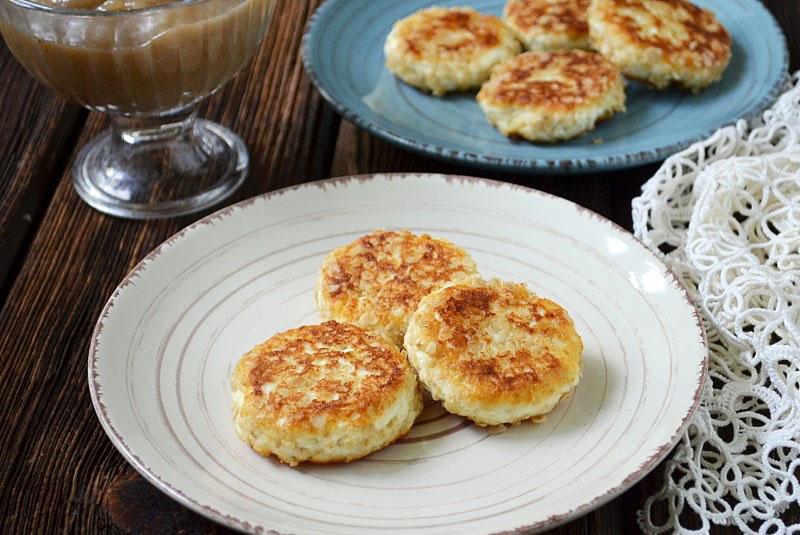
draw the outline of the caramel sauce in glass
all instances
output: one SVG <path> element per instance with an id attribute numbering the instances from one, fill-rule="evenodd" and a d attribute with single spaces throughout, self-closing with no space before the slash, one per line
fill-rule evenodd
<path id="1" fill-rule="evenodd" d="M 0 31 L 13 54 L 33 76 L 68 99 L 94 109 L 127 114 L 171 112 L 187 106 L 210 94 L 234 76 L 258 47 L 268 21 L 273 0 L 194 0 L 174 2 L 167 0 L 84 0 L 42 1 L 43 10 L 29 9 L 23 15 L 9 10 L 0 14 Z"/>

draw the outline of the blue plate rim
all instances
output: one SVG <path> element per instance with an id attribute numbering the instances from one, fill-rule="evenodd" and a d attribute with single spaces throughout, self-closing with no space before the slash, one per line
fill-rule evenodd
<path id="1" fill-rule="evenodd" d="M 324 0 L 316 9 L 307 23 L 302 37 L 300 54 L 304 68 L 313 85 L 322 96 L 340 115 L 360 128 L 401 148 L 445 162 L 494 171 L 507 171 L 531 174 L 535 173 L 554 174 L 587 173 L 594 171 L 614 171 L 659 162 L 696 142 L 706 139 L 718 129 L 733 123 L 722 124 L 698 135 L 689 137 L 679 142 L 663 145 L 649 150 L 596 157 L 570 158 L 514 158 L 493 156 L 465 151 L 444 146 L 424 143 L 391 131 L 355 112 L 326 88 L 312 60 L 312 38 L 322 18 L 337 5 L 351 0 Z M 784 32 L 770 11 L 759 1 L 751 0 L 753 5 L 758 7 L 766 17 L 778 37 L 781 53 L 782 74 L 764 96 L 739 118 L 749 122 L 756 118 L 778 97 L 789 78 L 789 54 L 787 41 Z"/>

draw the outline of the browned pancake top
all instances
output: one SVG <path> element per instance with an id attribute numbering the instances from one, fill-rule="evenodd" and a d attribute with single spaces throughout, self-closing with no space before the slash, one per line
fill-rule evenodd
<path id="1" fill-rule="evenodd" d="M 685 0 L 602 0 L 597 3 L 599 15 L 605 23 L 612 26 L 612 31 L 625 36 L 628 41 L 637 46 L 659 49 L 665 60 L 695 68 L 727 62 L 731 53 L 731 42 L 730 35 L 711 11 L 700 8 Z"/>
<path id="2" fill-rule="evenodd" d="M 322 430 L 343 420 L 356 424 L 362 419 L 366 419 L 394 401 L 393 393 L 403 389 L 412 376 L 406 357 L 396 348 L 381 338 L 349 324 L 329 321 L 321 324 L 305 326 L 280 333 L 255 347 L 242 358 L 237 372 L 244 378 L 250 390 L 251 400 L 256 400 L 261 417 L 279 422 L 279 426 L 305 426 Z"/>
<path id="3" fill-rule="evenodd" d="M 501 22 L 496 18 L 468 8 L 452 8 L 448 9 L 433 7 L 411 15 L 401 23 L 399 36 L 408 52 L 415 58 L 429 57 L 444 58 L 448 56 L 478 53 L 493 48 L 501 42 L 500 32 L 504 29 Z"/>
<path id="4" fill-rule="evenodd" d="M 379 230 L 366 235 L 332 252 L 323 264 L 319 285 L 320 298 L 325 304 L 325 313 L 333 319 L 352 322 L 366 327 L 384 331 L 387 337 L 397 344 L 401 344 L 408 318 L 423 297 L 449 282 L 462 279 L 476 273 L 475 264 L 465 251 L 448 242 L 425 234 L 417 235 L 407 231 L 391 231 Z M 365 317 L 375 323 L 366 324 L 360 320 Z"/>
<path id="5" fill-rule="evenodd" d="M 474 400 L 528 401 L 545 397 L 578 373 L 582 344 L 566 311 L 554 302 L 534 295 L 522 284 L 490 282 L 483 284 L 460 284 L 448 287 L 436 294 L 434 306 L 425 313 L 420 332 L 422 338 L 435 342 L 435 350 L 429 353 L 431 366 L 440 370 L 442 375 L 459 384 L 464 396 Z"/>
<path id="6" fill-rule="evenodd" d="M 575 40 L 588 35 L 587 10 L 590 0 L 508 0 L 505 13 L 508 18 L 520 31 L 525 32 L 536 30 L 547 33 L 564 35 Z"/>
<path id="7" fill-rule="evenodd" d="M 497 67 L 488 83 L 482 88 L 480 98 L 490 100 L 493 104 L 523 107 L 531 107 L 567 110 L 580 106 L 601 96 L 613 85 L 619 83 L 621 75 L 615 67 L 599 54 L 578 50 L 559 50 L 546 52 L 528 52 L 517 56 Z"/>

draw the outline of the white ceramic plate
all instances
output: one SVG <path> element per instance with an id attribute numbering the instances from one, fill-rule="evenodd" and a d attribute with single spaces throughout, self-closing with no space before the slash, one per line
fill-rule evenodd
<path id="1" fill-rule="evenodd" d="M 141 474 L 177 501 L 227 526 L 255 532 L 357 534 L 389 529 L 394 533 L 488 533 L 552 527 L 596 508 L 639 480 L 670 451 L 697 404 L 706 369 L 706 347 L 697 315 L 672 273 L 631 235 L 601 217 L 564 200 L 521 187 L 477 179 L 431 175 L 382 175 L 311 183 L 251 199 L 203 219 L 171 238 L 142 261 L 117 289 L 99 319 L 89 354 L 89 385 L 98 417 L 113 443 Z M 318 320 L 313 293 L 317 268 L 327 251 L 377 227 L 422 230 L 451 240 L 469 250 L 484 275 L 524 281 L 536 291 L 565 305 L 585 343 L 583 378 L 574 396 L 560 405 L 543 424 L 523 424 L 505 431 L 481 429 L 430 404 L 406 439 L 364 460 L 347 465 L 287 467 L 256 455 L 236 437 L 231 421 L 229 375 L 240 354 L 278 331 Z"/>

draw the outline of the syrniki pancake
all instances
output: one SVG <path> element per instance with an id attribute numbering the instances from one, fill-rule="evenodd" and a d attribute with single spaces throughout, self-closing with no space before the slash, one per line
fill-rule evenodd
<path id="1" fill-rule="evenodd" d="M 727 31 L 712 12 L 698 7 L 686 0 L 592 0 L 588 12 L 589 35 L 592 46 L 620 68 L 625 75 L 633 79 L 643 81 L 657 88 L 666 88 L 671 82 L 696 91 L 720 79 L 731 58 L 731 40 Z"/>
<path id="2" fill-rule="evenodd" d="M 492 66 L 519 53 L 522 47 L 508 28 L 496 17 L 480 13 L 468 7 L 454 7 L 450 8 L 432 7 L 417 12 L 396 22 L 386 40 L 384 48 L 387 68 L 406 83 L 431 92 L 435 95 L 478 88 L 489 76 Z"/>
<path id="3" fill-rule="evenodd" d="M 273 454 L 283 462 L 293 465 L 306 461 L 317 463 L 350 462 L 391 444 L 407 432 L 422 409 L 422 400 L 416 377 L 403 353 L 382 338 L 352 325 L 330 322 L 293 329 L 275 335 L 243 356 L 236 367 L 232 379 L 234 417 L 237 434 L 258 453 L 265 456 Z"/>
<path id="4" fill-rule="evenodd" d="M 593 129 L 597 122 L 625 109 L 624 81 L 618 69 L 599 54 L 580 50 L 557 50 L 548 52 L 529 52 L 521 54 L 495 67 L 490 79 L 479 91 L 477 99 L 488 120 L 504 135 L 539 142 L 552 142 L 573 138 Z"/>
<path id="5" fill-rule="evenodd" d="M 422 298 L 435 289 L 477 275 L 477 267 L 467 252 L 451 243 L 425 234 L 417 235 L 407 231 L 392 231 L 378 230 L 359 238 L 353 242 L 332 251 L 323 262 L 317 288 L 317 300 L 322 318 L 352 323 L 380 334 L 401 347 L 408 320 Z"/>
<path id="6" fill-rule="evenodd" d="M 424 298 L 411 319 L 405 339 L 405 348 L 420 380 L 435 399 L 441 400 L 448 411 L 468 418 L 481 425 L 513 424 L 549 413 L 576 386 L 580 377 L 583 345 L 567 312 L 554 302 L 532 294 L 524 285 L 493 280 L 488 282 L 475 279 L 443 288 Z"/>
<path id="7" fill-rule="evenodd" d="M 508 0 L 505 5 L 503 19 L 506 24 L 525 45 L 528 50 L 541 51 L 578 48 L 583 49 L 590 49 L 587 19 L 588 0 Z"/>

